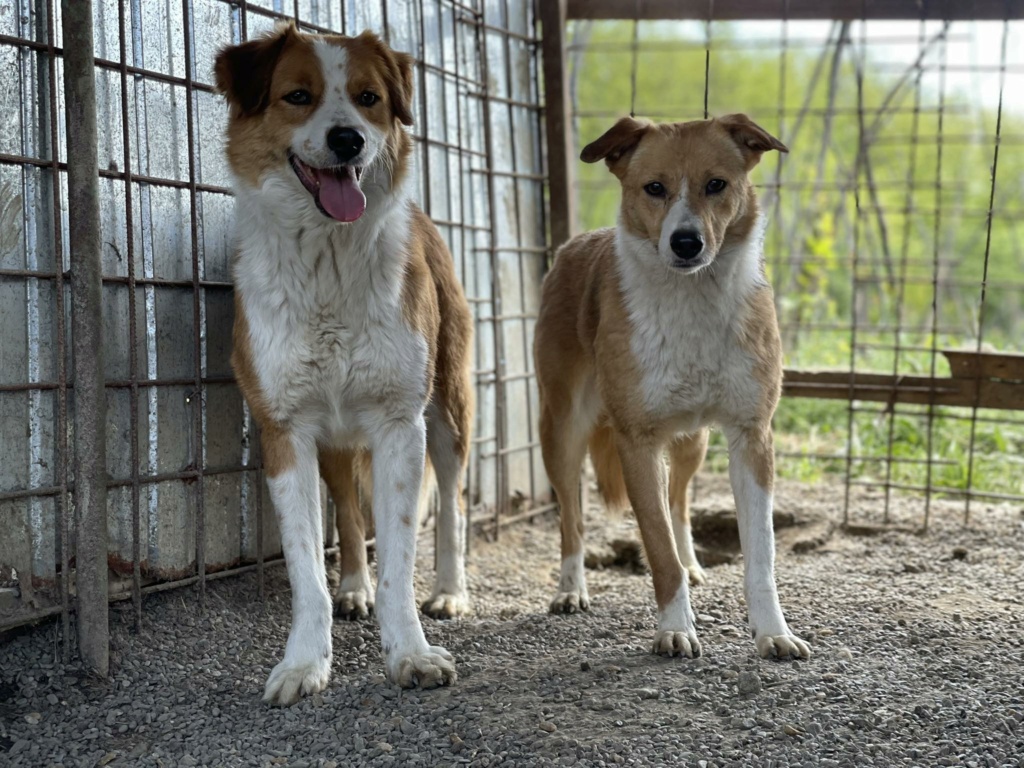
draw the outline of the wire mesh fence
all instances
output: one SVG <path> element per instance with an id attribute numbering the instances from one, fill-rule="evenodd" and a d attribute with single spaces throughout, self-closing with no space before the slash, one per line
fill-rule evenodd
<path id="1" fill-rule="evenodd" d="M 257 435 L 230 371 L 232 206 L 230 180 L 222 149 L 227 109 L 211 85 L 215 51 L 293 18 L 305 32 L 356 34 L 368 28 L 416 58 L 414 179 L 417 197 L 448 243 L 476 320 L 474 372 L 479 413 L 466 485 L 471 519 L 492 531 L 548 494 L 531 416 L 535 402 L 530 343 L 547 243 L 535 8 L 507 0 L 376 0 L 369 2 L 178 0 L 98 0 L 93 6 L 102 252 L 102 354 L 105 372 L 110 598 L 133 600 L 138 623 L 145 592 L 194 584 L 202 591 L 206 580 L 279 562 L 279 538 L 260 469 Z M 67 137 L 63 51 L 60 2 L 22 0 L 0 16 L 0 71 L 9 87 L 0 92 L 0 630 L 50 615 L 63 614 L 66 631 L 75 600 L 72 491 L 77 443 L 68 422 L 75 394 L 69 339 L 69 216 Z M 326 514 L 328 541 L 333 540 L 332 514 Z"/>
<path id="2" fill-rule="evenodd" d="M 914 491 L 924 526 L 934 497 L 962 497 L 967 517 L 973 500 L 1024 500 L 1019 454 L 1024 444 L 1021 280 L 1016 269 L 1023 193 L 1024 4 L 1011 0 L 961 4 L 852 0 L 834 3 L 663 2 L 659 0 L 388 0 L 321 2 L 314 0 L 97 0 L 93 6 L 105 376 L 110 598 L 133 600 L 138 623 L 144 594 L 208 580 L 280 562 L 278 536 L 262 478 L 256 431 L 232 380 L 229 364 L 231 217 L 230 179 L 221 152 L 226 109 L 211 85 L 214 52 L 294 18 L 305 31 L 356 33 L 368 27 L 416 58 L 414 177 L 419 200 L 447 240 L 476 319 L 475 364 L 478 412 L 467 486 L 472 521 L 490 531 L 551 509 L 536 434 L 537 403 L 530 348 L 541 280 L 550 252 L 574 230 L 613 223 L 619 192 L 603 169 L 577 164 L 578 148 L 626 112 L 657 120 L 683 120 L 745 110 L 793 149 L 762 164 L 756 179 L 770 224 L 765 249 L 787 352 L 786 392 L 775 422 L 782 475 L 879 489 L 885 502 L 861 513 L 885 521 L 898 494 Z M 73 493 L 76 487 L 71 315 L 68 170 L 79 160 L 68 153 L 61 7 L 55 0 L 17 0 L 0 21 L 0 95 L 0 630 L 52 615 L 62 616 L 65 655 L 76 597 Z M 724 465 L 724 453 L 712 453 L 711 471 Z"/>
<path id="3" fill-rule="evenodd" d="M 856 512 L 888 522 L 897 491 L 911 492 L 920 524 L 927 527 L 933 497 L 962 498 L 967 520 L 974 500 L 1021 501 L 1024 491 L 1019 455 L 1024 442 L 1024 359 L 1021 355 L 1020 217 L 1023 165 L 1018 147 L 1024 137 L 1024 27 L 1020 2 L 951 7 L 941 3 L 841 3 L 826 9 L 807 3 L 666 3 L 605 0 L 568 3 L 567 81 L 575 154 L 624 113 L 665 122 L 745 111 L 790 147 L 790 154 L 765 159 L 754 175 L 768 220 L 765 251 L 786 351 L 785 396 L 775 420 L 780 473 L 810 482 L 838 478 L 846 488 L 846 520 L 850 520 L 849 488 L 866 485 L 884 493 L 878 509 Z M 618 205 L 618 183 L 602 166 L 576 166 L 577 229 L 612 225 Z M 712 442 L 711 470 L 725 466 L 723 445 Z"/>

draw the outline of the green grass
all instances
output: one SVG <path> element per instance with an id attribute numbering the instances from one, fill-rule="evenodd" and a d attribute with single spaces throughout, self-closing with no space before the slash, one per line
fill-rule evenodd
<path id="1" fill-rule="evenodd" d="M 974 435 L 973 466 L 971 459 L 971 409 L 937 406 L 932 409 L 930 452 L 928 406 L 899 405 L 894 413 L 887 412 L 883 403 L 856 402 L 851 437 L 849 403 L 839 400 L 782 398 L 774 420 L 778 477 L 816 483 L 830 476 L 846 477 L 848 447 L 852 448 L 851 477 L 860 480 L 886 482 L 903 485 L 940 488 L 1002 494 L 1024 495 L 1024 422 L 1016 412 L 978 409 Z M 786 357 L 788 367 L 849 370 L 849 338 L 835 339 L 819 334 L 800 338 L 797 348 Z M 856 357 L 856 369 L 892 373 L 893 353 L 872 349 Z M 900 355 L 899 372 L 928 375 L 931 366 L 930 353 L 920 352 Z M 726 471 L 726 443 L 720 432 L 713 434 L 707 466 L 713 471 Z M 949 375 L 944 357 L 937 360 L 936 376 Z M 932 457 L 931 475 L 925 461 Z"/>

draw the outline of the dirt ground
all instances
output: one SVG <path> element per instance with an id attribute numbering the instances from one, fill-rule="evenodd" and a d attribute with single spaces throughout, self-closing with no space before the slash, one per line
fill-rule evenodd
<path id="1" fill-rule="evenodd" d="M 113 668 L 110 680 L 94 681 L 57 662 L 56 624 L 40 626 L 0 640 L 0 766 L 154 766 L 541 765 L 830 766 L 1015 766 L 1024 765 L 1024 638 L 1020 600 L 1024 590 L 1024 509 L 974 504 L 970 526 L 962 526 L 963 504 L 933 503 L 928 534 L 911 532 L 920 519 L 920 502 L 899 500 L 890 528 L 879 527 L 881 494 L 854 492 L 853 533 L 840 529 L 843 488 L 782 484 L 776 501 L 780 540 L 776 575 L 790 626 L 813 646 L 808 662 L 759 660 L 745 624 L 740 562 L 730 548 L 731 498 L 722 477 L 701 478 L 697 528 L 717 565 L 692 595 L 705 656 L 695 660 L 658 658 L 647 651 L 656 625 L 651 578 L 630 554 L 636 526 L 628 515 L 609 516 L 592 507 L 588 514 L 590 613 L 555 617 L 546 611 L 558 577 L 558 533 L 554 516 L 503 531 L 497 543 L 474 539 L 469 572 L 476 615 L 449 624 L 424 620 L 428 639 L 446 646 L 457 658 L 459 679 L 452 688 L 404 692 L 385 683 L 374 622 L 334 624 L 334 674 L 329 689 L 288 709 L 271 709 L 259 700 L 266 676 L 282 651 L 289 622 L 289 596 L 283 568 L 269 572 L 266 604 L 258 604 L 254 575 L 210 582 L 204 611 L 188 590 L 147 597 L 144 632 L 134 634 L 127 605 L 112 611 Z M 418 594 L 427 595 L 432 558 L 431 542 L 422 540 Z"/>

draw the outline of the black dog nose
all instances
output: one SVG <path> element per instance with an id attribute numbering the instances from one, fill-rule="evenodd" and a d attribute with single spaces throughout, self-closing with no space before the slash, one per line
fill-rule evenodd
<path id="1" fill-rule="evenodd" d="M 356 130 L 346 127 L 333 127 L 327 134 L 327 145 L 337 156 L 340 162 L 345 163 L 357 156 L 361 151 L 365 143 L 364 137 Z"/>
<path id="2" fill-rule="evenodd" d="M 692 230 L 677 230 L 671 235 L 670 242 L 670 246 L 672 250 L 681 260 L 688 261 L 692 260 L 700 254 L 704 246 L 704 242 L 700 234 Z"/>

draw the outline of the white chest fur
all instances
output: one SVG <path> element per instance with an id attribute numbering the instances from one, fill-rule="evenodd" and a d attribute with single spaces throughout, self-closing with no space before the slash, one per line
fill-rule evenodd
<path id="1" fill-rule="evenodd" d="M 623 292 L 632 324 L 631 346 L 640 374 L 643 409 L 657 419 L 675 421 L 680 432 L 692 432 L 710 423 L 728 424 L 746 420 L 759 407 L 761 386 L 753 375 L 753 358 L 739 341 L 751 293 L 763 285 L 757 237 L 729 254 L 720 254 L 713 264 L 697 275 L 672 272 L 667 266 L 653 271 L 650 259 L 636 258 L 637 250 L 653 246 L 619 229 L 617 236 L 617 259 Z"/>
<path id="2" fill-rule="evenodd" d="M 273 418 L 312 432 L 318 441 L 341 445 L 362 444 L 368 418 L 379 416 L 384 403 L 393 412 L 408 409 L 409 416 L 422 411 L 426 397 L 427 346 L 425 339 L 406 324 L 402 310 L 402 289 L 409 216 L 408 204 L 400 199 L 381 216 L 366 216 L 354 224 L 342 226 L 328 221 L 319 215 L 283 216 L 249 200 L 242 193 L 238 203 L 239 254 L 234 271 L 249 328 L 252 359 L 261 390 Z"/>

